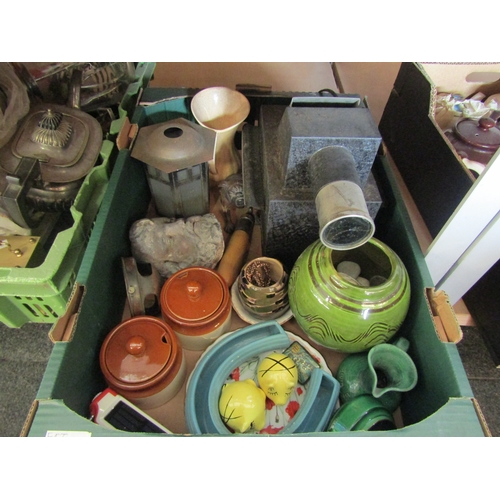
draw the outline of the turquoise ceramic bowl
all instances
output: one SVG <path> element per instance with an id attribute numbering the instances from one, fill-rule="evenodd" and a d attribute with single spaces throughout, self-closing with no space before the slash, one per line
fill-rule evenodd
<path id="1" fill-rule="evenodd" d="M 219 413 L 219 400 L 222 387 L 232 372 L 244 362 L 269 351 L 284 351 L 292 342 L 291 338 L 275 320 L 255 324 L 224 335 L 208 348 L 195 367 L 188 382 L 186 395 L 185 412 L 189 432 L 196 435 L 211 434 L 230 435 L 231 431 L 225 426 Z M 313 370 L 307 384 L 305 396 L 299 408 L 291 420 L 279 433 L 288 434 L 325 431 L 339 398 L 340 384 L 333 376 L 321 368 Z"/>
<path id="2" fill-rule="evenodd" d="M 402 261 L 388 246 L 373 237 L 365 244 L 357 248 L 343 251 L 331 249 L 325 246 L 318 240 L 307 248 L 298 258 L 291 272 L 289 283 L 289 295 L 290 307 L 298 323 L 305 333 L 315 342 L 328 348 L 348 353 L 362 352 L 378 344 L 386 342 L 395 335 L 406 317 L 410 302 L 410 286 L 408 274 Z M 337 271 L 336 266 L 341 262 L 347 260 L 360 264 L 363 278 L 383 277 L 385 281 L 374 286 L 362 286 Z"/>
<path id="3" fill-rule="evenodd" d="M 219 433 L 219 428 L 210 414 L 209 405 L 209 389 L 213 381 L 213 376 L 224 360 L 232 359 L 236 363 L 240 363 L 253 353 L 252 344 L 264 342 L 266 348 L 273 349 L 289 343 L 286 333 L 276 322 L 272 321 L 253 325 L 223 335 L 207 349 L 196 365 L 189 378 L 186 391 L 185 412 L 186 421 L 189 432 L 196 435 L 203 434 Z"/>

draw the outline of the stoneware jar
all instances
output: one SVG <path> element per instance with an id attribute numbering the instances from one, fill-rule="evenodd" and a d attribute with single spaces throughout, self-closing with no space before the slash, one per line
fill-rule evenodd
<path id="1" fill-rule="evenodd" d="M 181 346 L 171 328 L 158 318 L 150 316 L 138 316 L 124 321 L 114 328 L 106 337 L 101 347 L 100 354 L 100 367 L 109 386 L 118 393 L 143 410 L 159 407 L 174 397 L 179 391 L 186 378 L 186 365 Z"/>
<path id="2" fill-rule="evenodd" d="M 164 283 L 160 296 L 160 303 L 163 319 L 173 329 L 181 343 L 183 348 L 196 351 L 203 350 L 216 340 L 220 335 L 228 331 L 230 326 L 232 305 L 229 288 L 224 279 L 214 270 L 202 267 L 188 267 L 175 273 Z"/>
<path id="3" fill-rule="evenodd" d="M 386 245 L 373 237 L 362 246 L 347 251 L 333 250 L 325 246 L 318 240 L 309 246 L 298 258 L 291 272 L 289 283 L 289 295 L 290 307 L 300 327 L 315 342 L 325 347 L 347 353 L 362 352 L 378 344 L 386 342 L 395 335 L 406 317 L 410 301 L 410 287 L 408 274 L 401 259 Z M 362 276 L 371 282 L 371 286 L 362 286 L 348 276 L 338 272 L 335 267 L 345 260 L 359 263 L 362 272 Z"/>

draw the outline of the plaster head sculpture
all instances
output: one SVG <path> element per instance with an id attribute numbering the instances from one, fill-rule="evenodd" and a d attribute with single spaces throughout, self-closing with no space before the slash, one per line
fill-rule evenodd
<path id="1" fill-rule="evenodd" d="M 266 409 L 265 403 L 266 397 L 264 393 L 255 383 L 252 379 L 247 379 L 242 381 L 238 381 L 223 385 L 219 402 L 219 412 L 222 419 L 225 424 L 236 432 L 243 433 L 251 429 L 258 431 L 264 428 L 266 419 L 265 415 Z"/>
<path id="2" fill-rule="evenodd" d="M 273 401 L 276 405 L 283 405 L 287 403 L 290 396 L 298 381 L 298 370 L 294 361 L 289 357 L 282 353 L 272 353 L 265 357 L 259 365 L 257 373 L 259 385 L 269 399 Z"/>

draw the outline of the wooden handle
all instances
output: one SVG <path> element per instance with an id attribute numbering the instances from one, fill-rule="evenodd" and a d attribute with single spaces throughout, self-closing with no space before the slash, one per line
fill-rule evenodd
<path id="1" fill-rule="evenodd" d="M 243 215 L 238 222 L 237 226 L 228 243 L 224 253 L 217 267 L 217 271 L 227 283 L 230 289 L 238 276 L 245 261 L 250 246 L 252 233 L 254 224 L 254 218 L 253 214 L 250 210 L 248 213 Z"/>

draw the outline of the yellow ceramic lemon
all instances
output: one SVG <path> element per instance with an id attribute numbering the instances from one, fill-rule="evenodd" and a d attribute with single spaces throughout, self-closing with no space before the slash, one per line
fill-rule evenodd
<path id="1" fill-rule="evenodd" d="M 257 386 L 253 380 L 248 379 L 243 381 L 238 381 L 226 384 L 222 388 L 219 400 L 219 412 L 224 423 L 233 430 L 239 433 L 243 433 L 252 428 L 258 431 L 264 428 L 265 424 L 265 403 L 266 397 L 263 391 Z"/>
<path id="2" fill-rule="evenodd" d="M 258 381 L 261 388 L 269 398 L 277 405 L 282 405 L 286 404 L 292 392 L 298 381 L 298 370 L 294 361 L 289 357 L 282 353 L 272 353 L 264 358 L 259 365 L 258 370 Z"/>

